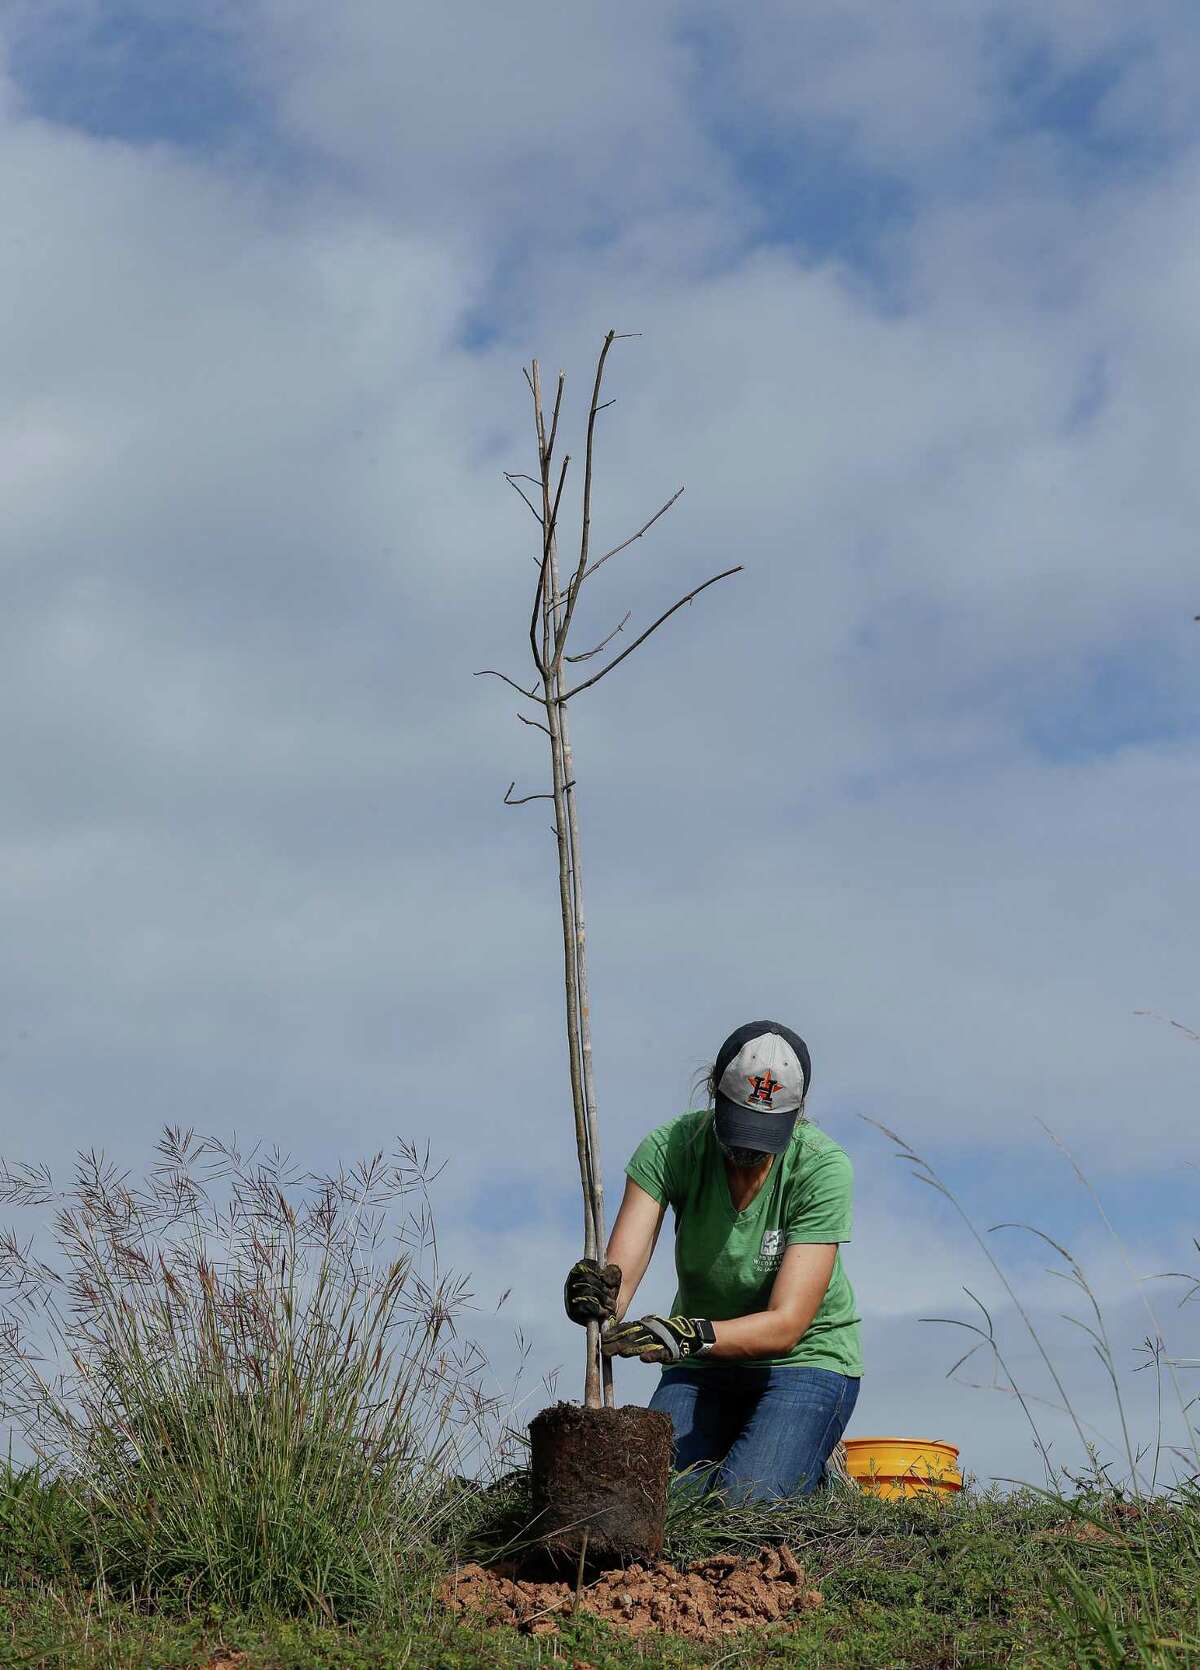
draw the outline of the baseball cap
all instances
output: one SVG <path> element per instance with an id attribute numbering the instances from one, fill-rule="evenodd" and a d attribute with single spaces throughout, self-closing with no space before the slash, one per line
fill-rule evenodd
<path id="1" fill-rule="evenodd" d="M 723 1043 L 716 1059 L 715 1128 L 718 1139 L 726 1144 L 774 1153 L 786 1150 L 811 1079 L 811 1063 L 807 1045 L 794 1031 L 775 1021 L 755 1021 L 738 1028 Z"/>

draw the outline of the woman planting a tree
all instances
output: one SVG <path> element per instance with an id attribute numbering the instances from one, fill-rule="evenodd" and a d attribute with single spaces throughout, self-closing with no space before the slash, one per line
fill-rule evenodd
<path id="1" fill-rule="evenodd" d="M 712 1461 L 714 1482 L 746 1494 L 772 1497 L 812 1488 L 853 1407 L 860 1370 L 853 1297 L 838 1260 L 837 1244 L 849 1236 L 850 1167 L 841 1149 L 799 1119 L 809 1078 L 807 1049 L 787 1028 L 760 1022 L 726 1041 L 713 1071 L 713 1112 L 691 1113 L 650 1134 L 630 1161 L 626 1194 L 611 1238 L 606 1238 L 588 982 L 577 769 L 568 726 L 575 704 L 701 594 L 741 571 L 738 563 L 695 585 L 596 668 L 586 668 L 625 630 L 629 612 L 590 647 L 569 653 L 584 586 L 652 528 L 680 498 L 681 487 L 637 530 L 597 554 L 591 544 L 595 443 L 606 360 L 618 334 L 609 330 L 598 355 L 586 427 L 578 555 L 560 565 L 560 516 L 569 458 L 556 452 L 565 383 L 562 372 L 547 403 L 536 359 L 527 369 L 537 445 L 537 474 L 509 473 L 508 480 L 536 521 L 540 536 L 527 634 L 535 677 L 526 684 L 497 668 L 481 668 L 534 706 L 516 717 L 549 739 L 550 789 L 502 797 L 510 807 L 551 800 L 563 940 L 565 1013 L 574 1133 L 583 1200 L 584 1257 L 567 1278 L 567 1312 L 587 1329 L 583 1407 L 561 1403 L 530 1422 L 532 1497 L 548 1547 L 586 1557 L 656 1553 L 662 1544 L 669 1434 L 678 1467 Z M 679 1293 L 672 1317 L 623 1320 L 649 1262 L 667 1204 L 674 1206 Z M 613 1407 L 612 1358 L 630 1354 L 665 1364 L 651 1410 Z M 632 1438 L 624 1449 L 614 1441 L 619 1431 Z"/>
<path id="2" fill-rule="evenodd" d="M 768 1499 L 814 1491 L 854 1407 L 862 1371 L 858 1317 L 837 1247 L 850 1238 L 852 1173 L 846 1152 L 803 1117 L 811 1070 L 808 1048 L 796 1033 L 775 1021 L 740 1026 L 722 1045 L 708 1082 L 710 1109 L 687 1113 L 649 1133 L 628 1163 L 624 1198 L 607 1247 L 608 1264 L 585 1258 L 571 1268 L 565 1290 L 567 1313 L 576 1323 L 601 1322 L 603 1353 L 662 1363 L 665 1369 L 650 1404 L 673 1422 L 675 1468 L 706 1467 L 706 1483 L 742 1500 Z M 670 1316 L 623 1320 L 650 1262 L 668 1204 L 675 1211 L 677 1291 Z"/>

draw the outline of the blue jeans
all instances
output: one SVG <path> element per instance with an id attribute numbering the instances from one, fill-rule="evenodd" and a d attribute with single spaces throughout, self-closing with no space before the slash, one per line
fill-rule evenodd
<path id="1" fill-rule="evenodd" d="M 679 1471 L 695 1467 L 704 1487 L 723 1490 L 731 1500 L 760 1501 L 812 1493 L 822 1481 L 825 1462 L 839 1440 L 853 1410 L 859 1392 L 859 1380 L 818 1367 L 711 1362 L 703 1366 L 681 1365 L 665 1369 L 649 1407 L 669 1414 L 674 1428 L 674 1467 Z"/>

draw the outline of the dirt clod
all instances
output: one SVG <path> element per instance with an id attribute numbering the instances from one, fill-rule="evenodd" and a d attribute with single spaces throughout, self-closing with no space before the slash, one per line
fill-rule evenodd
<path id="1" fill-rule="evenodd" d="M 660 1561 L 607 1572 L 581 1592 L 579 1608 L 635 1636 L 657 1631 L 689 1639 L 703 1639 L 781 1620 L 822 1605 L 820 1592 L 808 1586 L 804 1570 L 789 1547 L 764 1546 L 755 1556 L 716 1555 L 685 1571 Z M 441 1586 L 440 1598 L 449 1611 L 492 1625 L 511 1625 L 528 1634 L 555 1634 L 560 1618 L 575 1609 L 574 1586 L 566 1582 L 526 1583 L 473 1564 L 462 1567 Z"/>

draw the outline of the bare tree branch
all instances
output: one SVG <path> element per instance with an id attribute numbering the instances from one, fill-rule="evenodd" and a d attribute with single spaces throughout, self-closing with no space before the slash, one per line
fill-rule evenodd
<path id="1" fill-rule="evenodd" d="M 518 485 L 517 478 L 504 471 L 506 481 L 526 504 L 535 518 L 540 524 L 542 519 L 540 514 L 522 488 Z M 532 479 L 527 476 L 520 479 Z"/>
<path id="2" fill-rule="evenodd" d="M 527 699 L 535 702 L 539 700 L 538 692 L 526 690 L 506 675 L 493 669 L 483 669 L 476 672 L 473 676 L 494 676 L 500 679 Z"/>
<path id="3" fill-rule="evenodd" d="M 742 564 L 714 576 L 675 603 L 618 656 L 593 676 L 558 696 L 558 702 L 563 703 L 600 680 L 636 649 L 675 612 L 713 584 L 744 569 Z"/>
<path id="4" fill-rule="evenodd" d="M 549 728 L 537 721 L 531 720 L 519 712 L 517 712 L 516 716 L 520 722 L 530 727 L 538 729 L 548 736 L 552 735 Z"/>
<path id="5" fill-rule="evenodd" d="M 635 534 L 603 554 L 587 567 L 583 576 L 584 580 L 595 572 L 601 565 L 639 539 L 674 505 L 686 489 L 682 485 L 677 491 Z"/>
<path id="6" fill-rule="evenodd" d="M 570 455 L 565 453 L 560 472 L 560 476 L 546 532 L 546 539 L 547 545 L 556 535 L 558 515 L 567 469 L 570 461 Z"/>
<path id="7" fill-rule="evenodd" d="M 545 447 L 545 458 L 547 465 L 552 457 L 558 425 L 565 383 L 565 374 L 561 369 L 558 376 L 558 381 L 550 431 Z"/>
<path id="8" fill-rule="evenodd" d="M 615 636 L 620 633 L 631 616 L 631 611 L 628 611 L 622 620 L 595 648 L 577 655 L 565 655 L 564 659 L 570 663 L 579 663 L 591 658 L 600 653 Z"/>
<path id="9" fill-rule="evenodd" d="M 589 410 L 585 455 L 580 554 L 575 574 L 567 588 L 566 608 L 555 638 L 555 663 L 560 665 L 580 586 L 588 561 L 590 538 L 591 504 L 595 426 L 606 358 L 616 337 L 611 329 L 607 334 L 598 357 L 591 404 Z"/>
<path id="10" fill-rule="evenodd" d="M 511 806 L 517 806 L 540 800 L 552 800 L 556 797 L 553 792 L 538 793 L 521 797 L 512 798 L 512 790 L 515 786 L 515 779 L 509 786 L 503 798 L 503 804 Z M 573 782 L 565 787 L 574 787 Z"/>
<path id="11" fill-rule="evenodd" d="M 541 616 L 543 595 L 551 547 L 555 537 L 559 508 L 570 458 L 570 454 L 565 454 L 560 471 L 559 481 L 552 509 L 547 520 L 544 514 L 538 517 L 543 526 L 543 552 L 530 622 L 529 635 L 533 659 L 539 675 L 544 678 L 547 670 L 537 641 L 537 626 Z M 543 502 L 546 502 L 545 482 L 543 482 Z M 549 460 L 546 456 L 545 463 L 548 469 Z"/>

